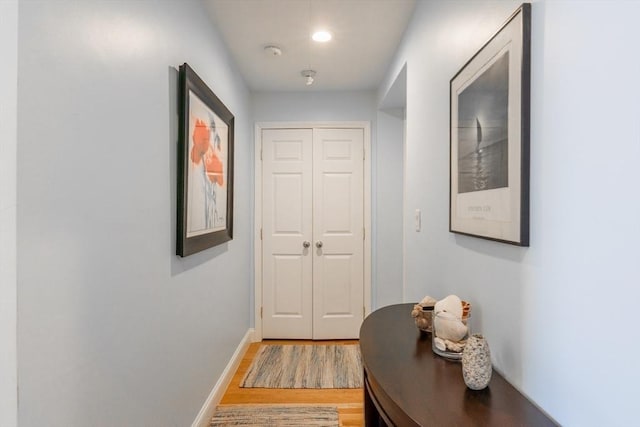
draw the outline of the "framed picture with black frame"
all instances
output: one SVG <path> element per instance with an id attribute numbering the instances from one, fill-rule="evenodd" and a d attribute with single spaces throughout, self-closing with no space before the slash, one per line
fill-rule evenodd
<path id="1" fill-rule="evenodd" d="M 233 187 L 234 145 L 234 117 L 223 103 L 186 62 L 179 68 L 179 130 L 178 153 L 177 224 L 176 254 L 184 257 L 231 240 L 233 236 Z"/>
<path id="2" fill-rule="evenodd" d="M 457 233 L 522 246 L 529 246 L 529 195 L 531 35 L 531 5 L 525 2 L 457 73 L 450 81 L 450 232 Z"/>

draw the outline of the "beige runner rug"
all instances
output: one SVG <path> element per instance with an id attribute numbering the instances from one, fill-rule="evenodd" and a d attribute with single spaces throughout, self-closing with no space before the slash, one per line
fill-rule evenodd
<path id="1" fill-rule="evenodd" d="M 362 364 L 358 345 L 262 345 L 242 382 L 240 387 L 251 388 L 336 388 L 362 388 Z"/>
<path id="2" fill-rule="evenodd" d="M 339 423 L 337 407 L 292 405 L 231 405 L 229 406 L 218 406 L 210 423 L 210 427 L 226 426 L 295 427 L 304 426 L 327 427 L 338 427 Z"/>

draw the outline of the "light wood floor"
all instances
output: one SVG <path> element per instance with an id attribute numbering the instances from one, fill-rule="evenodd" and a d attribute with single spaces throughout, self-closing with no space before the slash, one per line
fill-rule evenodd
<path id="1" fill-rule="evenodd" d="M 243 358 L 238 369 L 235 374 L 221 401 L 220 405 L 247 404 L 310 404 L 338 406 L 340 426 L 364 426 L 363 403 L 363 389 L 277 389 L 241 388 L 240 384 L 252 362 L 261 344 L 262 345 L 287 344 L 333 345 L 358 344 L 358 340 L 322 341 L 312 341 L 298 340 L 292 341 L 266 340 L 261 343 L 252 343 Z"/>

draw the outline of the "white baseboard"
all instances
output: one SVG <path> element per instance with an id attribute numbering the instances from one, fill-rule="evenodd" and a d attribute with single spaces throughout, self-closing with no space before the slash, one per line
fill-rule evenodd
<path id="1" fill-rule="evenodd" d="M 221 400 L 251 342 L 253 342 L 254 329 L 250 327 L 244 336 L 223 372 L 213 388 L 193 423 L 191 427 L 207 427 L 214 413 L 216 407 Z"/>

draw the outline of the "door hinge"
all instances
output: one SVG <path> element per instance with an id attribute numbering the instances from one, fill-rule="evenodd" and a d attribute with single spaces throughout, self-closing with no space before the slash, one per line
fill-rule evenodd
<path id="1" fill-rule="evenodd" d="M 263 307 L 261 307 L 260 310 L 260 317 L 262 320 L 263 316 Z"/>
<path id="2" fill-rule="evenodd" d="M 261 227 L 260 232 L 260 240 L 263 240 L 263 231 Z"/>
<path id="3" fill-rule="evenodd" d="M 367 229 L 363 228 L 363 241 L 367 239 L 365 239 L 366 235 L 366 230 Z"/>
<path id="4" fill-rule="evenodd" d="M 260 153 L 260 159 L 262 162 L 263 158 L 263 151 L 261 148 Z"/>
<path id="5" fill-rule="evenodd" d="M 363 316 L 363 320 L 366 316 L 366 309 L 363 305 L 363 312 L 362 310 Z"/>

